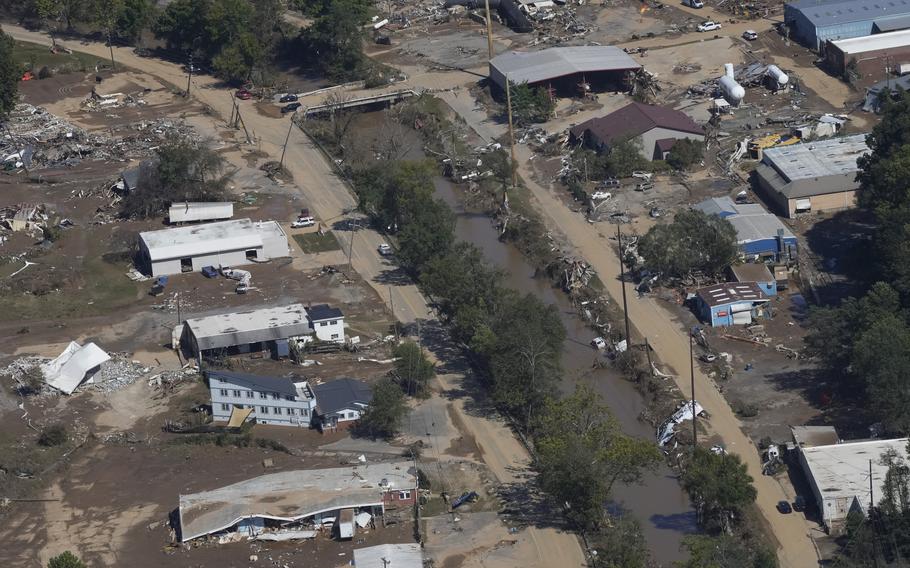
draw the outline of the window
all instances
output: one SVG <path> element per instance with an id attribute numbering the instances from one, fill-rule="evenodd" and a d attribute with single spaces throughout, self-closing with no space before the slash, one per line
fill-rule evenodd
<path id="1" fill-rule="evenodd" d="M 290 401 L 294 401 L 295 397 L 294 396 L 286 395 L 285 398 L 285 400 Z"/>
<path id="2" fill-rule="evenodd" d="M 276 415 L 280 415 L 281 413 L 281 408 L 277 407 L 274 407 L 274 412 Z"/>
<path id="3" fill-rule="evenodd" d="M 288 415 L 296 415 L 295 409 L 291 408 L 287 408 L 286 410 Z"/>
<path id="4" fill-rule="evenodd" d="M 325 327 L 329 325 L 328 324 L 327 322 L 321 322 L 320 325 L 321 327 Z"/>
<path id="5" fill-rule="evenodd" d="M 246 391 L 246 394 L 247 398 L 253 398 L 254 394 L 253 391 Z"/>
<path id="6" fill-rule="evenodd" d="M 329 323 L 332 325 L 337 325 L 338 323 L 338 321 L 336 320 L 334 320 Z"/>
<path id="7" fill-rule="evenodd" d="M 220 389 L 220 392 L 221 396 L 228 396 L 228 390 L 226 389 Z"/>
<path id="8" fill-rule="evenodd" d="M 301 416 L 303 416 L 305 417 L 309 415 L 309 410 L 305 408 L 303 409 L 301 409 Z"/>
<path id="9" fill-rule="evenodd" d="M 339 336 L 339 334 L 331 334 L 331 339 L 337 339 Z"/>
<path id="10" fill-rule="evenodd" d="M 264 392 L 260 392 L 260 399 L 267 399 L 267 393 Z"/>
<path id="11" fill-rule="evenodd" d="M 226 403 L 221 403 L 221 409 L 224 411 L 226 411 L 230 409 L 230 405 Z"/>
<path id="12" fill-rule="evenodd" d="M 399 491 L 399 500 L 409 500 L 411 497 L 411 492 L 409 491 Z"/>
<path id="13" fill-rule="evenodd" d="M 273 400 L 280 400 L 280 395 L 277 393 L 273 393 L 272 396 Z"/>
<path id="14" fill-rule="evenodd" d="M 239 398 L 241 397 L 241 391 L 238 389 L 233 391 L 234 397 Z"/>
<path id="15" fill-rule="evenodd" d="M 260 413 L 264 415 L 267 415 L 269 412 L 268 407 L 262 406 L 260 408 Z"/>

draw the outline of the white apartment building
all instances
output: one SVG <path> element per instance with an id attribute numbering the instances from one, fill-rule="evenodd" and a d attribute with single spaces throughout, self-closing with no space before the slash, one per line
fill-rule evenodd
<path id="1" fill-rule="evenodd" d="M 306 381 L 295 382 L 288 377 L 268 377 L 221 371 L 211 371 L 207 373 L 211 395 L 213 420 L 228 422 L 234 407 L 241 409 L 253 408 L 252 415 L 259 424 L 270 424 L 309 427 L 316 405 L 315 395 Z"/>

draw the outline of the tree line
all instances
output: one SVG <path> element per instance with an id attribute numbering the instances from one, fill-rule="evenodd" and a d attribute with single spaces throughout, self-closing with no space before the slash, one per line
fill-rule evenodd
<path id="1" fill-rule="evenodd" d="M 106 40 L 123 45 L 142 45 L 145 32 L 151 32 L 174 57 L 187 62 L 191 58 L 197 68 L 208 69 L 217 76 L 235 84 L 250 81 L 261 83 L 272 80 L 275 60 L 280 57 L 294 64 L 317 69 L 333 80 L 371 79 L 381 75 L 381 67 L 371 62 L 363 53 L 363 28 L 375 11 L 372 3 L 365 0 L 293 0 L 291 6 L 301 10 L 312 22 L 301 29 L 283 19 L 288 4 L 280 0 L 174 0 L 161 7 L 154 0 L 28 0 L 24 2 L 0 0 L 5 13 L 21 21 L 42 24 L 54 38 L 64 33 L 101 34 Z"/>

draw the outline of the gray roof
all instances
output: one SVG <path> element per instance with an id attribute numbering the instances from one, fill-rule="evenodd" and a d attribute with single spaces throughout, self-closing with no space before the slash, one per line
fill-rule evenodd
<path id="1" fill-rule="evenodd" d="M 272 392 L 281 394 L 287 396 L 296 397 L 298 393 L 293 381 L 289 378 L 285 377 L 269 377 L 222 371 L 209 371 L 206 373 L 209 379 L 215 378 L 220 381 L 246 387 L 257 392 Z"/>
<path id="2" fill-rule="evenodd" d="M 299 303 L 285 306 L 275 307 L 189 319 L 184 323 L 196 339 L 199 350 L 203 351 L 211 349 L 222 348 L 307 335 L 311 333 L 311 327 L 304 306 Z"/>
<path id="3" fill-rule="evenodd" d="M 417 543 L 406 543 L 404 544 L 384 544 L 353 550 L 355 568 L 423 568 L 423 556 L 421 545 Z"/>
<path id="4" fill-rule="evenodd" d="M 313 322 L 333 319 L 339 319 L 343 318 L 343 314 L 340 309 L 331 307 L 325 304 L 319 304 L 308 307 L 307 310 L 309 317 Z"/>
<path id="5" fill-rule="evenodd" d="M 866 143 L 866 134 L 857 134 L 849 136 L 771 148 L 764 150 L 762 161 L 775 168 L 787 182 L 803 179 L 848 174 L 858 171 L 857 159 L 871 151 Z"/>
<path id="6" fill-rule="evenodd" d="M 760 204 L 736 204 L 729 196 L 707 199 L 693 206 L 693 208 L 709 214 L 717 215 L 726 218 L 733 226 L 737 233 L 737 242 L 740 244 L 777 237 L 779 230 L 783 230 L 784 239 L 796 239 L 795 235 L 781 221 L 778 217 L 768 212 Z"/>
<path id="7" fill-rule="evenodd" d="M 796 199 L 841 192 L 854 191 L 859 188 L 859 184 L 856 180 L 855 173 L 850 173 L 837 176 L 831 176 L 820 178 L 803 179 L 788 183 L 774 168 L 760 162 L 755 170 L 755 174 L 764 180 L 768 186 L 788 199 Z"/>
<path id="8" fill-rule="evenodd" d="M 228 529 L 244 518 L 265 518 L 283 521 L 295 521 L 321 513 L 347 508 L 382 504 L 382 494 L 388 490 L 417 488 L 416 473 L 411 462 L 401 461 L 328 469 L 287 471 L 258 477 L 209 491 L 179 496 L 179 513 L 182 542 Z"/>
<path id="9" fill-rule="evenodd" d="M 910 14 L 910 0 L 796 0 L 787 4 L 792 9 L 798 9 L 816 27 L 825 27 L 834 25 L 872 20 L 879 21 Z"/>
<path id="10" fill-rule="evenodd" d="M 731 270 L 737 282 L 752 282 L 761 283 L 775 280 L 770 271 L 765 264 L 759 263 L 747 263 L 744 264 L 732 266 Z"/>
<path id="11" fill-rule="evenodd" d="M 579 73 L 605 71 L 635 70 L 642 67 L 621 49 L 613 46 L 576 46 L 574 47 L 556 47 L 533 52 L 524 52 L 510 51 L 490 59 L 490 66 L 514 83 L 534 83 Z"/>
<path id="12" fill-rule="evenodd" d="M 312 386 L 320 412 L 325 415 L 330 414 L 346 409 L 354 408 L 358 405 L 368 405 L 372 399 L 372 390 L 369 385 L 359 380 L 348 378 L 343 378 Z"/>
<path id="13" fill-rule="evenodd" d="M 756 283 L 750 282 L 745 283 L 722 283 L 698 289 L 696 293 L 707 305 L 713 307 L 744 302 L 765 302 L 769 301 L 768 296 L 760 289 Z"/>
<path id="14" fill-rule="evenodd" d="M 892 18 L 887 18 L 880 20 L 876 20 L 874 24 L 880 33 L 902 30 L 910 28 L 910 15 L 905 16 L 900 16 Z"/>
<path id="15" fill-rule="evenodd" d="M 134 189 L 138 187 L 138 183 L 140 174 L 140 167 L 138 166 L 133 168 L 125 170 L 121 173 L 121 178 L 123 181 L 126 189 Z"/>
<path id="16" fill-rule="evenodd" d="M 791 426 L 791 432 L 796 446 L 805 447 L 819 446 L 836 444 L 841 441 L 834 426 L 825 425 L 821 426 L 806 425 L 804 426 Z"/>

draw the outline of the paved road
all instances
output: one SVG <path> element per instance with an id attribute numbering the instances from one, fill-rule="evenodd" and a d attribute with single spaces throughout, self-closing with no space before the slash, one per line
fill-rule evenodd
<path id="1" fill-rule="evenodd" d="M 319 150 L 302 133 L 296 132 L 285 156 L 285 163 L 313 212 L 323 221 L 329 223 L 348 218 L 356 203 L 347 186 L 334 174 L 330 165 Z M 352 259 L 353 268 L 378 291 L 401 322 L 412 322 L 419 318 L 427 318 L 429 313 L 425 300 L 413 284 L 385 285 L 376 279 L 392 268 L 375 251 L 383 239 L 375 232 L 366 228 L 355 232 Z M 465 412 L 463 399 L 453 404 L 464 425 L 474 436 L 482 452 L 484 461 L 503 484 L 516 481 L 527 468 L 530 459 L 525 449 L 503 423 Z M 530 565 L 542 568 L 562 567 L 579 568 L 587 564 L 578 538 L 573 534 L 546 528 L 528 527 L 528 534 L 536 552 L 536 562 Z M 261 141 L 261 150 L 278 159 L 287 130 L 287 119 L 273 119 L 260 115 L 248 104 L 240 107 L 248 130 Z M 114 48 L 115 60 L 176 86 L 185 86 L 186 77 L 178 65 L 155 59 L 138 57 L 129 48 Z M 193 96 L 210 107 L 224 121 L 230 116 L 232 103 L 229 90 L 219 87 L 215 78 L 200 76 L 193 79 Z M 17 26 L 3 26 L 4 31 L 16 39 L 50 46 L 50 39 L 46 34 L 29 31 Z M 78 45 L 62 42 L 72 49 L 101 57 L 109 57 L 108 48 L 100 43 L 89 42 Z M 439 386 L 444 390 L 459 388 L 459 377 L 449 375 L 439 378 Z M 434 83 L 442 88 L 460 74 L 448 74 Z M 342 231 L 338 238 L 346 249 L 350 233 Z"/>

